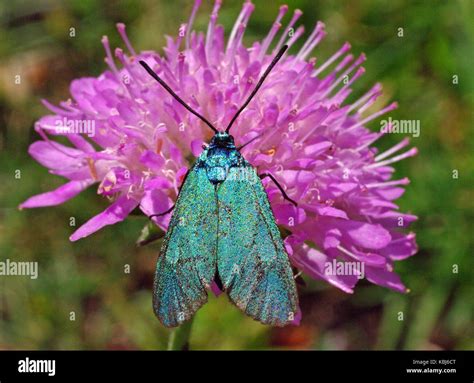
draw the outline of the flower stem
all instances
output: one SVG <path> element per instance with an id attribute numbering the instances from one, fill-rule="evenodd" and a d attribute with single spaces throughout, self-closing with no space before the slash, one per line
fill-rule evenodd
<path id="1" fill-rule="evenodd" d="M 193 321 L 193 317 L 190 320 L 184 323 L 180 326 L 176 328 L 171 332 L 168 343 L 168 350 L 179 350 L 184 351 L 189 350 L 189 341 L 191 333 L 191 329 Z"/>

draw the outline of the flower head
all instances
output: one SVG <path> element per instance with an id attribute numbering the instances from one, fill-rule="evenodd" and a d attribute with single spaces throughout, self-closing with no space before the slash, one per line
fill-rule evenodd
<path id="1" fill-rule="evenodd" d="M 278 50 L 285 44 L 290 47 L 257 94 L 232 127 L 237 146 L 252 141 L 241 150 L 244 157 L 262 173 L 271 173 L 298 204 L 297 208 L 283 198 L 281 193 L 273 183 L 264 181 L 277 222 L 289 232 L 285 242 L 292 264 L 312 277 L 324 280 L 349 293 L 363 275 L 372 283 L 403 292 L 405 287 L 393 270 L 394 261 L 405 259 L 416 252 L 415 235 L 402 232 L 417 217 L 399 212 L 394 202 L 403 192 L 408 179 L 392 180 L 392 164 L 417 153 L 415 147 L 399 154 L 409 143 L 406 139 L 385 152 L 379 153 L 373 145 L 384 133 L 370 131 L 365 124 L 396 108 L 395 102 L 364 118 L 363 114 L 382 93 L 378 83 L 351 105 L 345 102 L 353 84 L 364 72 L 364 54 L 355 59 L 349 52 L 350 46 L 347 42 L 327 60 L 319 64 L 310 55 L 326 34 L 323 23 L 318 22 L 299 51 L 290 48 L 303 34 L 303 26 L 294 28 L 302 11 L 296 10 L 283 30 L 281 22 L 289 7 L 282 6 L 266 37 L 249 47 L 243 45 L 242 38 L 254 7 L 253 3 L 245 2 L 228 39 L 224 39 L 224 28 L 216 23 L 221 1 L 216 1 L 206 33 L 192 31 L 192 26 L 200 1 L 196 1 L 188 23 L 181 26 L 178 38 L 168 38 L 163 55 L 150 51 L 136 52 L 127 37 L 123 23 L 116 25 L 129 53 L 119 48 L 112 54 L 107 37 L 102 40 L 109 69 L 98 77 L 82 78 L 71 82 L 71 99 L 56 106 L 44 101 L 53 114 L 41 118 L 34 127 L 43 139 L 32 144 L 28 152 L 52 173 L 67 178 L 68 182 L 56 190 L 32 197 L 20 205 L 24 208 L 59 205 L 95 183 L 99 194 L 112 200 L 109 207 L 85 223 L 70 236 L 73 241 L 87 236 L 106 226 L 124 220 L 137 206 L 148 216 L 168 210 L 177 196 L 178 189 L 187 170 L 213 132 L 195 116 L 191 114 L 152 79 L 137 62 L 143 60 L 168 83 L 175 92 L 215 126 L 224 129 L 253 89 L 255 84 Z M 337 272 L 336 263 L 344 269 L 348 265 L 359 265 L 355 273 Z M 166 230 L 169 216 L 153 218 L 157 225 Z M 53 138 L 60 135 L 71 141 L 69 146 L 58 143 Z"/>

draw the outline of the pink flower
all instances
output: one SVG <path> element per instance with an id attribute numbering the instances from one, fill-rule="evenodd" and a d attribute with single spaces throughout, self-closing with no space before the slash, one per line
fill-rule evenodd
<path id="1" fill-rule="evenodd" d="M 275 54 L 284 43 L 290 46 L 259 92 L 233 126 L 233 134 L 239 146 L 262 134 L 242 150 L 244 157 L 262 173 L 271 173 L 278 179 L 290 197 L 298 202 L 298 208 L 287 202 L 273 183 L 264 181 L 278 223 L 290 232 L 285 241 L 292 264 L 312 277 L 324 280 L 350 294 L 362 275 L 372 283 L 402 292 L 406 290 L 393 268 L 394 262 L 416 254 L 415 234 L 402 231 L 417 217 L 399 212 L 394 200 L 401 196 L 409 179 L 392 180 L 393 163 L 416 154 L 415 147 L 399 154 L 408 144 L 407 138 L 380 155 L 372 144 L 384 134 L 366 129 L 367 123 L 396 108 L 395 102 L 367 117 L 361 115 L 381 95 L 381 86 L 377 84 L 353 104 L 344 103 L 353 84 L 364 72 L 364 54 L 354 59 L 347 42 L 326 61 L 319 64 L 310 55 L 326 34 L 323 23 L 318 22 L 301 49 L 297 51 L 290 48 L 303 35 L 303 26 L 293 29 L 302 12 L 296 10 L 283 30 L 280 24 L 289 7 L 283 5 L 266 37 L 249 47 L 243 45 L 242 38 L 255 5 L 246 1 L 226 42 L 224 28 L 216 23 L 221 1 L 216 1 L 206 34 L 190 29 L 201 1 L 196 1 L 189 22 L 181 26 L 177 39 L 168 38 L 164 56 L 152 51 L 136 52 L 127 38 L 124 24 L 116 25 L 129 53 L 117 48 L 113 57 L 107 37 L 102 39 L 109 69 L 99 76 L 77 79 L 71 85 L 72 99 L 55 106 L 43 101 L 53 114 L 41 118 L 35 126 L 42 139 L 32 144 L 28 153 L 53 173 L 66 178 L 68 182 L 56 190 L 32 197 L 21 204 L 22 208 L 58 205 L 70 199 L 91 185 L 98 184 L 98 193 L 112 201 L 109 207 L 82 225 L 70 238 L 74 241 L 87 236 L 104 227 L 124 220 L 131 211 L 138 207 L 147 215 L 165 212 L 172 205 L 185 172 L 213 133 L 199 119 L 188 112 L 148 75 L 137 61 L 144 60 L 188 103 L 222 130 L 246 98 Z M 166 229 L 170 215 L 153 219 L 159 226 Z M 72 145 L 66 146 L 53 140 L 58 134 L 66 137 Z M 347 272 L 346 265 L 358 266 L 353 273 Z"/>

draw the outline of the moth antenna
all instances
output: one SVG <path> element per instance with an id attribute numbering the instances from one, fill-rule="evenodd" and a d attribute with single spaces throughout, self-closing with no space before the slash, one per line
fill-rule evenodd
<path id="1" fill-rule="evenodd" d="M 236 113 L 226 128 L 225 132 L 228 133 L 233 124 L 242 111 L 245 109 L 252 99 L 256 94 L 266 78 L 269 74 L 273 68 L 281 58 L 284 53 L 288 48 L 288 45 L 283 45 L 266 70 L 258 82 L 256 86 L 245 102 L 241 107 Z"/>
<path id="2" fill-rule="evenodd" d="M 174 92 L 164 80 L 163 80 L 150 68 L 146 62 L 140 60 L 139 62 L 150 75 L 172 96 L 182 105 L 190 112 L 196 116 L 200 119 L 207 125 L 216 133 L 218 133 L 218 131 L 208 120 L 193 109 Z"/>
<path id="3" fill-rule="evenodd" d="M 257 135 L 257 136 L 251 139 L 247 142 L 246 143 L 241 145 L 242 146 L 237 147 L 237 150 L 240 151 L 240 150 L 256 140 L 262 137 L 264 133 L 264 132 Z"/>

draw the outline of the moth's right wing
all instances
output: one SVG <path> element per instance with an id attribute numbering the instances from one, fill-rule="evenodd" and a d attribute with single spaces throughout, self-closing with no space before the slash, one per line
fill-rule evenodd
<path id="1" fill-rule="evenodd" d="M 248 315 L 262 323 L 277 326 L 283 326 L 292 322 L 297 312 L 298 300 L 295 283 L 290 263 L 263 184 L 253 168 L 248 164 L 243 167 L 231 167 L 227 178 L 219 187 L 217 193 L 218 198 L 219 214 L 217 263 L 218 273 L 223 286 L 232 302 Z"/>
<path id="2" fill-rule="evenodd" d="M 218 221 L 216 195 L 214 187 L 208 179 L 204 168 L 194 166 L 188 173 L 177 199 L 171 220 L 158 258 L 154 284 L 153 305 L 155 313 L 164 326 L 174 327 L 191 318 L 196 311 L 207 301 L 207 290 L 214 278 L 216 269 L 217 229 Z"/>

